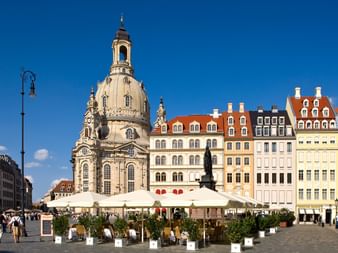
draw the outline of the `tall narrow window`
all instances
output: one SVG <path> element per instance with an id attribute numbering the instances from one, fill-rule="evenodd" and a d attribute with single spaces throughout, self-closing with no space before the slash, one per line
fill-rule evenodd
<path id="1" fill-rule="evenodd" d="M 178 140 L 178 148 L 182 149 L 183 147 L 183 142 L 180 138 L 180 140 Z"/>
<path id="2" fill-rule="evenodd" d="M 214 155 L 212 157 L 212 164 L 215 165 L 217 164 L 217 157 L 218 156 Z"/>
<path id="3" fill-rule="evenodd" d="M 88 165 L 86 162 L 84 165 L 83 163 L 83 192 L 87 192 L 89 190 L 88 181 L 88 177 L 89 179 L 88 175 L 89 171 L 87 170 L 89 170 Z"/>
<path id="4" fill-rule="evenodd" d="M 183 182 L 183 174 L 184 173 L 180 172 L 178 174 L 178 180 L 179 182 Z"/>
<path id="5" fill-rule="evenodd" d="M 163 140 L 161 142 L 161 149 L 165 149 L 166 147 L 166 142 L 167 141 Z"/>
<path id="6" fill-rule="evenodd" d="M 110 165 L 106 164 L 105 166 L 104 164 L 104 180 L 110 180 L 111 178 L 111 170 Z"/>
<path id="7" fill-rule="evenodd" d="M 162 182 L 166 182 L 166 174 L 167 173 L 163 172 L 161 174 L 161 180 Z"/>
<path id="8" fill-rule="evenodd" d="M 173 140 L 172 143 L 172 147 L 173 149 L 177 149 L 177 140 Z"/>
<path id="9" fill-rule="evenodd" d="M 177 176 L 177 172 L 174 172 L 172 175 L 172 180 L 173 182 L 177 182 L 178 178 Z"/>
<path id="10" fill-rule="evenodd" d="M 128 165 L 128 192 L 133 192 L 135 189 L 135 170 L 133 165 Z"/>
<path id="11" fill-rule="evenodd" d="M 159 172 L 158 171 L 155 175 L 155 180 L 156 182 L 160 182 L 161 180 L 161 176 Z"/>

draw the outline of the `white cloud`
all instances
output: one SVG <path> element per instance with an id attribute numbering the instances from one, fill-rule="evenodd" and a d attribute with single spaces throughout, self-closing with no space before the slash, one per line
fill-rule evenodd
<path id="1" fill-rule="evenodd" d="M 4 152 L 7 151 L 7 147 L 0 145 L 0 152 Z"/>
<path id="2" fill-rule="evenodd" d="M 28 168 L 34 168 L 39 167 L 42 165 L 40 163 L 36 162 L 29 162 L 25 164 L 25 167 Z"/>
<path id="3" fill-rule="evenodd" d="M 32 176 L 30 175 L 26 175 L 25 178 L 27 178 L 33 185 L 34 181 L 34 180 Z"/>
<path id="4" fill-rule="evenodd" d="M 66 166 L 61 166 L 60 169 L 63 170 L 67 170 L 69 168 Z"/>
<path id="5" fill-rule="evenodd" d="M 41 149 L 37 150 L 34 154 L 34 158 L 37 160 L 42 161 L 48 159 L 49 155 L 49 153 L 47 149 Z"/>

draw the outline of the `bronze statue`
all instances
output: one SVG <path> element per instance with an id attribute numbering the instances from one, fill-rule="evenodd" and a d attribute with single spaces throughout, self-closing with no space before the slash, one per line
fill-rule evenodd
<path id="1" fill-rule="evenodd" d="M 204 156 L 204 168 L 206 175 L 213 177 L 212 176 L 212 160 L 211 153 L 208 146 L 206 146 L 206 148 Z"/>

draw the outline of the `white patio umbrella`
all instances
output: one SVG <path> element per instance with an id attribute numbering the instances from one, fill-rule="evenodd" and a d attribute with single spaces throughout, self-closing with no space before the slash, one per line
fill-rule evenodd
<path id="1" fill-rule="evenodd" d="M 61 208 L 70 207 L 77 207 L 88 208 L 95 207 L 98 201 L 108 198 L 106 197 L 108 196 L 103 195 L 93 192 L 81 192 L 83 193 L 78 193 L 70 196 L 47 202 L 47 206 L 50 207 L 57 207 Z"/>
<path id="2" fill-rule="evenodd" d="M 149 191 L 143 190 L 138 190 L 136 191 L 123 194 L 115 195 L 114 195 L 103 200 L 98 202 L 99 207 L 109 207 L 114 208 L 112 207 L 118 208 L 118 207 L 122 208 L 127 207 L 142 208 L 142 213 L 141 211 L 142 217 L 141 216 L 142 223 L 142 232 L 141 239 L 143 243 L 144 241 L 144 235 L 143 212 L 143 208 L 150 208 L 162 206 L 160 202 L 166 197 L 164 197 Z"/>

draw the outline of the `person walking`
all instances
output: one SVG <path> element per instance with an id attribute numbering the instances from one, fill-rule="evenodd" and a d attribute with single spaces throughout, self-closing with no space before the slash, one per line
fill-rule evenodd
<path id="1" fill-rule="evenodd" d="M 8 225 L 11 226 L 12 230 L 13 238 L 15 243 L 19 243 L 21 234 L 21 228 L 23 225 L 23 224 L 20 217 L 19 218 L 18 214 L 15 214 L 11 219 Z"/>

